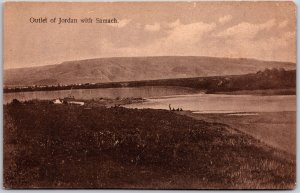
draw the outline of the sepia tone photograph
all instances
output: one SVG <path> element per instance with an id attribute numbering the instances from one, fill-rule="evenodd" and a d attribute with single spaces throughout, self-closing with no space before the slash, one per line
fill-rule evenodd
<path id="1" fill-rule="evenodd" d="M 7 2 L 3 4 L 4 53 L 3 78 L 3 185 L 5 189 L 33 189 L 37 188 L 72 189 L 224 189 L 294 189 L 296 185 L 296 5 L 292 2 L 250 2 L 205 1 L 201 2 L 59 2 Z"/>

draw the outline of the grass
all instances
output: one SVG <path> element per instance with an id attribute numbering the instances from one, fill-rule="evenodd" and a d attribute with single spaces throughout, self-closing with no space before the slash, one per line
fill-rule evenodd
<path id="1" fill-rule="evenodd" d="M 180 113 L 200 120 L 204 120 L 210 122 L 214 122 L 216 121 L 220 123 L 225 124 L 229 126 L 234 129 L 238 130 L 250 135 L 271 146 L 281 150 L 285 151 L 290 154 L 296 155 L 296 112 L 266 112 L 256 113 L 252 115 L 235 116 L 234 114 L 195 114 L 188 111 L 180 112 Z"/>
<path id="2" fill-rule="evenodd" d="M 286 153 L 263 144 L 249 135 L 232 130 L 228 125 L 197 120 L 187 116 L 164 110 L 139 109 L 128 109 L 120 107 L 108 108 L 99 107 L 87 108 L 78 106 L 60 105 L 53 105 L 41 102 L 4 105 L 4 188 L 119 188 L 192 189 L 247 189 L 251 188 L 264 189 L 276 188 L 281 189 L 291 189 L 295 187 L 295 159 L 286 155 Z"/>

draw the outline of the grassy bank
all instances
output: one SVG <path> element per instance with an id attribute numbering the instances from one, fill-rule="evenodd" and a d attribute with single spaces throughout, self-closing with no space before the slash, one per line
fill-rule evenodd
<path id="1" fill-rule="evenodd" d="M 195 189 L 226 188 L 280 188 L 289 189 L 295 187 L 295 159 L 278 150 L 266 146 L 250 136 L 231 129 L 228 125 L 211 122 L 206 122 L 165 110 L 153 110 L 149 109 L 141 110 L 118 107 L 106 108 L 101 106 L 89 108 L 79 106 L 61 105 L 54 105 L 40 102 L 41 103 L 4 105 L 4 187 L 9 188 L 34 188 L 38 187 L 81 188 L 189 188 Z"/>
<path id="2" fill-rule="evenodd" d="M 271 112 L 249 113 L 231 113 L 233 114 L 228 113 L 216 114 L 212 113 L 206 114 L 196 114 L 189 111 L 183 111 L 178 114 L 186 115 L 199 120 L 204 120 L 208 122 L 216 122 L 227 125 L 231 128 L 245 133 L 250 135 L 259 140 L 275 148 L 280 149 L 292 155 L 296 155 L 296 112 L 291 111 L 289 112 Z"/>

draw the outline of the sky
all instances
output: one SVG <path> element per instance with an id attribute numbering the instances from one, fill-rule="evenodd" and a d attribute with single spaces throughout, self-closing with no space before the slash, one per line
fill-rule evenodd
<path id="1" fill-rule="evenodd" d="M 202 2 L 152 3 L 148 2 L 140 3 L 7 3 L 4 7 L 4 69 L 49 65 L 61 63 L 67 61 L 106 57 L 170 56 L 201 56 L 243 58 L 253 58 L 263 60 L 296 62 L 296 19 L 295 4 L 291 2 Z M 80 23 L 81 18 L 118 18 L 119 24 Z M 79 23 L 66 24 L 50 23 L 50 19 L 55 18 L 77 18 Z M 31 23 L 29 18 L 41 18 L 48 18 L 48 23 Z"/>

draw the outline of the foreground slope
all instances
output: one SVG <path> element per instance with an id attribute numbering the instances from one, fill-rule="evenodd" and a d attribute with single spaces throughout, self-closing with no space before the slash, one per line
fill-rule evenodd
<path id="1" fill-rule="evenodd" d="M 59 106 L 37 102 L 33 103 L 9 105 L 4 105 L 4 159 L 4 184 L 6 188 L 34 188 L 38 187 L 83 188 L 198 188 L 206 189 L 215 188 L 278 188 L 289 189 L 295 187 L 295 157 L 265 145 L 251 137 L 236 130 L 233 130 L 226 125 L 198 120 L 166 110 L 136 109 L 94 107 L 88 109 L 83 107 L 63 105 Z"/>
<path id="2" fill-rule="evenodd" d="M 195 77 L 216 76 L 240 74 L 254 73 L 265 68 L 284 68 L 287 70 L 292 70 L 296 67 L 294 63 L 284 62 L 278 62 L 262 61 L 251 59 L 241 59 L 223 58 L 205 57 L 183 56 L 162 56 L 160 57 L 135 57 L 113 58 L 105 58 L 63 62 L 61 64 L 38 67 L 14 69 L 9 69 L 4 71 L 4 85 L 8 86 L 33 85 L 48 85 L 67 84 L 90 83 L 112 82 L 125 81 L 152 80 L 159 79 L 180 78 Z"/>

